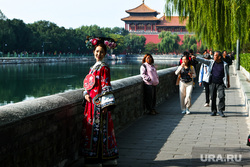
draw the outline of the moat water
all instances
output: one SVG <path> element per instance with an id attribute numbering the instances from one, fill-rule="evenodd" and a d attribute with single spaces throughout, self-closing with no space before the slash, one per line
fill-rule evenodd
<path id="1" fill-rule="evenodd" d="M 65 62 L 47 63 L 39 64 L 35 63 L 31 64 L 16 64 L 0 65 L 0 106 L 21 101 L 33 99 L 39 97 L 45 96 L 68 91 L 80 88 L 82 88 L 83 79 L 89 71 L 89 68 L 96 62 L 92 61 L 85 62 Z M 111 80 L 115 80 L 132 76 L 140 74 L 140 68 L 141 62 L 137 61 L 113 61 L 107 60 L 106 63 L 109 64 L 111 71 Z M 155 65 L 158 70 L 167 68 L 178 65 L 178 60 L 155 60 Z"/>

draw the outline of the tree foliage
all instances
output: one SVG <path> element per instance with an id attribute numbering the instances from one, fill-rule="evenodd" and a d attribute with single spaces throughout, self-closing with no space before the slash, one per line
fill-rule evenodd
<path id="1" fill-rule="evenodd" d="M 155 54 L 158 53 L 157 44 L 152 42 L 150 42 L 146 44 L 145 47 L 145 53 Z"/>
<path id="2" fill-rule="evenodd" d="M 201 38 L 202 41 L 206 43 L 207 46 L 216 49 L 232 49 L 239 38 L 242 46 L 249 41 L 250 37 L 250 0 L 187 0 L 166 0 L 166 4 L 165 8 L 167 16 L 171 16 L 175 11 L 179 15 L 181 20 L 188 18 L 188 22 L 187 27 L 189 31 L 195 32 L 197 36 Z"/>
<path id="3" fill-rule="evenodd" d="M 24 51 L 31 52 L 42 52 L 43 50 L 47 53 L 71 53 L 88 54 L 93 52 L 87 49 L 85 43 L 86 36 L 103 37 L 110 37 L 115 39 L 118 45 L 113 52 L 117 54 L 122 53 L 127 49 L 126 46 L 130 45 L 132 41 L 128 41 L 129 37 L 125 38 L 130 33 L 123 28 L 118 27 L 110 28 L 102 28 L 96 25 L 86 26 L 82 26 L 78 28 L 74 29 L 67 29 L 58 26 L 54 23 L 47 21 L 43 20 L 35 22 L 31 24 L 25 24 L 22 20 L 16 19 L 11 20 L 6 18 L 6 16 L 0 11 L 0 52 L 8 53 L 7 52 L 13 53 L 14 52 L 19 53 Z M 138 49 L 143 50 L 145 41 L 142 37 L 135 37 L 132 39 L 137 39 L 132 43 L 136 44 L 132 47 L 138 48 L 133 50 L 136 54 Z"/>
<path id="4" fill-rule="evenodd" d="M 180 37 L 175 33 L 176 34 L 173 34 L 169 31 L 163 31 L 159 34 L 159 38 L 161 39 L 161 42 L 157 45 L 159 52 L 164 53 L 174 52 L 178 50 L 179 48 Z"/>
<path id="5" fill-rule="evenodd" d="M 71 53 L 88 54 L 93 52 L 87 49 L 85 43 L 86 36 L 103 37 L 111 37 L 115 39 L 118 45 L 117 48 L 115 48 L 113 53 L 119 54 L 124 52 L 126 46 L 125 42 L 132 43 L 124 38 L 128 35 L 128 31 L 123 28 L 116 27 L 112 28 L 101 28 L 96 25 L 86 26 L 82 26 L 76 29 L 67 29 L 58 26 L 54 23 L 47 21 L 38 21 L 31 24 L 25 24 L 22 20 L 14 19 L 13 20 L 7 19 L 0 19 L 0 51 L 5 53 L 9 52 L 12 53 L 14 52 L 19 53 L 24 51 L 31 52 L 42 52 L 43 50 L 47 53 Z M 138 46 L 137 42 L 135 42 L 137 48 L 141 48 L 143 51 L 144 45 Z M 138 44 L 141 44 L 140 39 Z"/>
<path id="6" fill-rule="evenodd" d="M 182 51 L 189 50 L 187 49 L 192 49 L 194 52 L 195 54 L 197 51 L 197 42 L 195 36 L 191 35 L 192 36 L 185 34 L 183 40 L 184 38 L 183 42 L 182 46 L 181 44 Z"/>
<path id="7" fill-rule="evenodd" d="M 2 12 L 0 9 L 0 20 L 6 20 L 7 18 Z"/>
<path id="8" fill-rule="evenodd" d="M 143 36 L 133 35 L 129 35 L 125 36 L 125 47 L 127 48 L 126 53 L 137 54 L 142 54 L 140 53 L 144 52 L 144 48 L 146 40 L 147 39 Z"/>

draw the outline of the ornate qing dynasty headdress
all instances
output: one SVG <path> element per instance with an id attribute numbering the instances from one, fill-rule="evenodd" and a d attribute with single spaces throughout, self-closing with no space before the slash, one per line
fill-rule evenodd
<path id="1" fill-rule="evenodd" d="M 92 49 L 96 46 L 95 45 L 102 43 L 106 45 L 109 49 L 114 49 L 117 45 L 114 39 L 110 38 L 102 37 L 97 37 L 87 36 L 86 39 L 86 46 L 88 49 Z"/>

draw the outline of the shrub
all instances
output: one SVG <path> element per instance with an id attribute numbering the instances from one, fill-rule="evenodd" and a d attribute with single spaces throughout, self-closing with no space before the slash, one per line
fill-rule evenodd
<path id="1" fill-rule="evenodd" d="M 249 73 L 250 71 L 250 53 L 246 53 L 248 54 L 241 54 L 240 57 L 240 62 L 241 66 L 245 68 Z"/>

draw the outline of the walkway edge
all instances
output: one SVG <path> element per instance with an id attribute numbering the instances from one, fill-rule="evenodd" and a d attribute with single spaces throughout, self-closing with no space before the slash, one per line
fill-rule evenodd
<path id="1" fill-rule="evenodd" d="M 240 66 L 241 70 L 237 70 L 236 72 L 237 76 L 237 81 L 239 82 L 240 86 L 244 101 L 245 101 L 246 111 L 248 114 L 249 117 L 250 111 L 250 83 L 247 79 L 247 76 L 245 76 L 242 70 L 242 68 L 244 67 Z"/>

